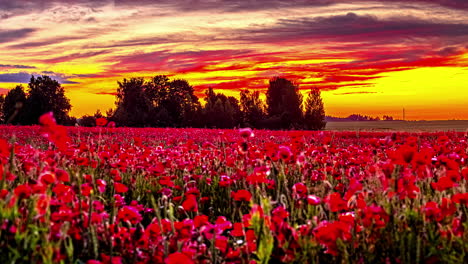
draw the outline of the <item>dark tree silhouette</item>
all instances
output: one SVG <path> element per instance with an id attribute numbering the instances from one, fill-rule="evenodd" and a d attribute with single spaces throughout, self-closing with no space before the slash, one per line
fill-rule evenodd
<path id="1" fill-rule="evenodd" d="M 81 126 L 88 127 L 92 127 L 96 126 L 96 119 L 104 117 L 104 116 L 99 109 L 93 114 L 95 115 L 85 115 L 83 116 L 79 119 L 78 124 Z"/>
<path id="2" fill-rule="evenodd" d="M 71 105 L 69 100 L 65 95 L 64 89 L 59 82 L 50 78 L 49 76 L 44 75 L 41 77 L 36 77 L 32 76 L 29 83 L 28 95 L 25 106 L 25 115 L 24 124 L 37 124 L 40 116 L 47 112 L 52 111 L 58 124 L 65 124 L 71 121 L 68 113 L 71 109 Z"/>
<path id="3" fill-rule="evenodd" d="M 5 123 L 10 124 L 22 124 L 24 119 L 24 105 L 27 99 L 23 86 L 17 85 L 15 88 L 10 90 L 5 97 L 5 100 L 2 109 L 4 120 Z"/>
<path id="4" fill-rule="evenodd" d="M 206 103 L 203 109 L 204 122 L 204 126 L 208 127 L 225 128 L 232 128 L 240 125 L 241 111 L 239 106 L 239 102 L 236 98 L 231 96 L 227 96 L 221 93 L 215 93 L 213 89 L 209 88 L 205 93 L 206 97 L 205 98 Z"/>
<path id="5" fill-rule="evenodd" d="M 176 80 L 170 81 L 168 77 L 164 75 L 159 75 L 154 77 L 148 82 L 146 83 L 145 94 L 149 101 L 151 106 L 152 118 L 151 122 L 157 126 L 166 126 L 187 127 L 196 126 L 196 123 L 200 118 L 201 107 L 198 98 L 194 93 L 193 87 L 185 80 L 178 79 Z"/>
<path id="6" fill-rule="evenodd" d="M 281 128 L 285 129 L 294 128 L 300 128 L 302 125 L 302 97 L 297 86 L 287 79 L 279 77 L 275 77 L 269 81 L 269 86 L 266 95 L 268 117 L 272 120 L 270 123 L 277 123 L 271 128 Z M 279 120 L 279 127 L 277 126 Z"/>
<path id="7" fill-rule="evenodd" d="M 120 125 L 134 127 L 140 127 L 149 126 L 147 121 L 150 109 L 150 105 L 145 93 L 145 82 L 143 78 L 132 78 L 128 79 L 124 78 L 122 82 L 118 82 L 119 87 L 117 90 L 116 110 L 113 117 Z"/>
<path id="8" fill-rule="evenodd" d="M 243 126 L 248 127 L 260 127 L 262 121 L 266 118 L 265 107 L 264 102 L 260 98 L 260 92 L 256 91 L 252 92 L 248 90 L 241 90 L 240 95 L 240 106 L 242 113 L 242 120 Z"/>
<path id="9" fill-rule="evenodd" d="M 3 111 L 3 107 L 5 100 L 5 95 L 1 94 L 3 95 L 0 95 L 0 123 L 5 123 Z"/>
<path id="10" fill-rule="evenodd" d="M 388 115 L 384 115 L 382 118 L 382 120 L 387 121 L 392 121 L 395 119 L 393 117 Z"/>
<path id="11" fill-rule="evenodd" d="M 305 102 L 304 125 L 305 129 L 316 130 L 320 130 L 324 129 L 326 124 L 325 120 L 325 116 L 324 105 L 321 96 L 320 90 L 316 89 L 311 89 Z"/>
<path id="12" fill-rule="evenodd" d="M 143 78 L 137 78 L 125 79 L 121 82 L 118 82 L 119 86 L 117 92 L 116 109 L 111 119 L 117 121 L 118 125 L 139 127 L 148 126 L 186 127 L 195 126 L 200 117 L 201 107 L 197 97 L 195 96 L 193 87 L 185 80 L 176 80 L 170 81 L 168 77 L 163 75 L 159 75 L 146 82 Z"/>

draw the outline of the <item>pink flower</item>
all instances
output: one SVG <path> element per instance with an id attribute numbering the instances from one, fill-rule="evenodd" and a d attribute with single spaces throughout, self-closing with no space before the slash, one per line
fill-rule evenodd
<path id="1" fill-rule="evenodd" d="M 241 128 L 240 130 L 239 128 L 239 133 L 241 137 L 245 138 L 252 137 L 254 136 L 253 132 L 251 128 Z"/>

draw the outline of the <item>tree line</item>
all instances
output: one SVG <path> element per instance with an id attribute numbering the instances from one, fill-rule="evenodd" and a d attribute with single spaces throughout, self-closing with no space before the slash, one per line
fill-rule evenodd
<path id="1" fill-rule="evenodd" d="M 334 122 L 339 121 L 393 121 L 395 120 L 394 117 L 393 117 L 389 115 L 383 115 L 382 118 L 381 118 L 377 116 L 374 117 L 366 115 L 356 114 L 352 114 L 346 117 L 342 117 L 326 116 L 325 119 L 327 121 L 331 121 L 329 122 L 336 121 Z"/>
<path id="2" fill-rule="evenodd" d="M 126 78 L 117 82 L 118 86 L 116 96 L 115 109 L 110 109 L 104 114 L 98 110 L 94 115 L 85 115 L 78 119 L 68 116 L 71 108 L 69 99 L 65 96 L 63 87 L 56 81 L 45 75 L 41 77 L 31 77 L 27 92 L 21 84 L 8 92 L 6 96 L 0 96 L 0 104 L 2 111 L 0 118 L 3 123 L 25 125 L 37 124 L 38 117 L 45 112 L 53 111 L 58 123 L 68 125 L 94 126 L 97 118 L 104 117 L 120 126 L 137 127 L 191 127 L 224 128 L 247 127 L 266 129 L 300 129 L 319 130 L 325 127 L 325 113 L 320 91 L 312 88 L 304 101 L 297 84 L 285 78 L 278 77 L 270 78 L 265 101 L 261 100 L 261 95 L 259 91 L 241 90 L 238 98 L 215 92 L 211 87 L 206 90 L 203 105 L 195 94 L 195 90 L 186 80 L 178 79 L 170 80 L 166 75 L 158 75 L 148 79 L 140 77 Z"/>

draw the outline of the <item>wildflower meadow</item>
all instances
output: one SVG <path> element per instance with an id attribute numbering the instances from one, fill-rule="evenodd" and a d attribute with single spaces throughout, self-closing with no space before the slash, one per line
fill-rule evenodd
<path id="1" fill-rule="evenodd" d="M 387 132 L 278 131 L 243 129 L 119 128 L 103 119 L 96 120 L 98 127 L 59 127 L 50 113 L 40 118 L 41 126 L 0 126 L 0 263 L 167 263 L 236 263 L 468 263 L 467 207 L 468 203 L 468 142 L 465 133 L 451 132 L 423 133 Z"/>

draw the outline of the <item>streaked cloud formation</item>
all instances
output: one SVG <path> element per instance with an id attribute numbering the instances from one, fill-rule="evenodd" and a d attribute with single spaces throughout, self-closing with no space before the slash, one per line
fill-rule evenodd
<path id="1" fill-rule="evenodd" d="M 151 76 L 162 74 L 189 80 L 201 95 L 208 86 L 234 96 L 243 88 L 265 90 L 269 78 L 280 75 L 295 80 L 305 92 L 311 87 L 322 88 L 327 112 L 333 115 L 360 113 L 375 115 L 391 114 L 397 117 L 404 106 L 407 110 L 407 117 L 417 119 L 433 119 L 468 118 L 468 110 L 463 107 L 467 102 L 468 62 L 468 0 L 418 0 L 396 1 L 385 0 L 363 1 L 328 0 L 257 1 L 231 0 L 131 0 L 102 1 L 82 0 L 56 1 L 12 1 L 0 0 L 0 77 L 1 87 L 12 87 L 17 83 L 27 82 L 31 75 L 39 75 L 48 72 L 65 86 L 74 106 L 73 114 L 93 113 L 97 108 L 104 110 L 113 106 L 117 80 L 133 76 Z"/>

